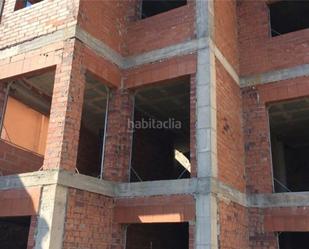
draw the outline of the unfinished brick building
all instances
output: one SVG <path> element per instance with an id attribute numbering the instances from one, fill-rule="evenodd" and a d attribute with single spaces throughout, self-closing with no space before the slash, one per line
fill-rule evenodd
<path id="1" fill-rule="evenodd" d="M 1 118 L 0 165 L 0 249 L 7 249 L 259 249 L 307 249 L 309 242 L 309 182 L 309 131 L 309 3 L 305 1 L 243 0 L 182 0 L 176 1 L 116 0 L 0 0 L 0 114 Z M 138 129 L 130 125 L 147 120 L 181 122 L 181 128 L 169 127 Z"/>

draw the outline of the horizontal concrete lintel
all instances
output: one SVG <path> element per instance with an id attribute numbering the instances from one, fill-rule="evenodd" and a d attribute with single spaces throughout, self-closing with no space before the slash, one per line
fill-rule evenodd
<path id="1" fill-rule="evenodd" d="M 162 195 L 185 194 L 190 194 L 194 193 L 197 189 L 198 183 L 196 179 L 178 179 L 180 180 L 157 181 L 146 182 L 126 183 L 119 183 L 117 190 L 117 197 L 130 197 L 143 196 Z"/>
<path id="2" fill-rule="evenodd" d="M 112 182 L 89 176 L 62 171 L 59 174 L 58 180 L 58 184 L 63 186 L 68 187 L 74 188 L 91 192 L 111 197 L 115 197 L 117 194 L 116 189 L 117 191 L 117 183 Z"/>
<path id="3" fill-rule="evenodd" d="M 250 203 L 250 207 L 264 208 L 279 207 L 288 207 L 305 206 L 309 206 L 309 192 L 289 192 L 287 193 L 282 193 L 262 194 L 248 195 L 248 202 Z"/>
<path id="4" fill-rule="evenodd" d="M 170 46 L 164 48 L 158 49 L 138 55 L 134 56 L 131 56 L 124 58 L 124 66 L 123 64 L 124 69 L 127 69 L 150 63 L 177 56 L 186 55 L 191 53 L 195 53 L 196 51 L 200 49 L 204 49 L 209 47 L 209 42 L 207 38 L 200 38 L 202 39 L 198 39 L 182 42 L 184 43 L 177 44 Z"/>
<path id="5" fill-rule="evenodd" d="M 76 30 L 75 26 L 71 26 L 56 31 L 48 34 L 45 34 L 27 41 L 21 42 L 23 43 L 16 44 L 10 47 L 0 49 L 0 59 L 4 59 L 9 58 L 14 56 L 32 51 L 52 44 L 58 42 L 64 41 L 75 37 Z"/>
<path id="6" fill-rule="evenodd" d="M 282 193 L 264 194 L 256 194 L 248 195 L 221 182 L 214 178 L 207 177 L 203 178 L 197 178 L 173 180 L 169 180 L 129 183 L 117 183 L 79 174 L 56 170 L 47 170 L 15 175 L 5 176 L 0 176 L 0 190 L 27 188 L 42 186 L 53 185 L 57 184 L 65 187 L 69 187 L 91 192 L 110 197 L 117 197 L 121 198 L 153 196 L 164 195 L 170 195 L 187 194 L 196 195 L 198 194 L 207 195 L 211 193 L 219 199 L 231 201 L 246 207 L 268 208 L 275 207 L 286 207 L 309 206 L 309 192 Z"/>
<path id="7" fill-rule="evenodd" d="M 0 190 L 12 189 L 25 188 L 48 185 L 57 184 L 59 171 L 37 171 L 35 172 L 20 174 L 5 176 L 1 176 L 0 179 Z"/>
<path id="8" fill-rule="evenodd" d="M 291 79 L 299 77 L 309 76 L 309 64 L 304 64 L 298 66 L 287 68 L 276 70 L 271 71 L 254 75 L 247 76 L 240 79 L 240 83 L 241 87 L 251 86 L 253 85 L 270 83 L 285 80 Z"/>

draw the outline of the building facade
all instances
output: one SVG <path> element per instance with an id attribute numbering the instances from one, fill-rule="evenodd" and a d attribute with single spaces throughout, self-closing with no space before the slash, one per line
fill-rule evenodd
<path id="1" fill-rule="evenodd" d="M 137 0 L 0 0 L 0 113 L 1 117 L 0 164 L 0 248 L 7 249 L 173 249 L 304 249 L 309 241 L 309 163 L 306 157 L 309 151 L 309 85 L 309 38 L 308 3 L 265 0 L 181 0 L 177 2 Z"/>

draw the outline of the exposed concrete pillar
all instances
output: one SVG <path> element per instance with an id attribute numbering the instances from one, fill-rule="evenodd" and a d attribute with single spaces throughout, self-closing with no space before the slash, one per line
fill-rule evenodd
<path id="1" fill-rule="evenodd" d="M 128 181 L 129 177 L 129 168 L 131 156 L 131 148 L 133 136 L 132 130 L 130 129 L 129 122 L 133 119 L 134 105 L 134 99 L 132 94 L 128 90 L 118 89 L 111 92 L 108 114 L 107 129 L 106 140 L 105 155 L 103 169 L 103 177 L 105 180 L 120 181 Z"/>
<path id="2" fill-rule="evenodd" d="M 41 201 L 38 220 L 37 231 L 35 239 L 35 249 L 62 249 L 65 220 L 67 196 L 68 194 L 68 189 L 59 185 L 48 185 L 43 188 L 42 192 Z"/>
<path id="3" fill-rule="evenodd" d="M 217 205 L 216 198 L 211 194 L 205 195 L 207 194 L 197 194 L 196 197 L 196 243 L 195 249 L 218 248 L 217 229 Z"/>
<path id="4" fill-rule="evenodd" d="M 196 93 L 196 122 L 197 177 L 201 178 L 206 177 L 217 177 L 217 156 L 216 133 L 216 87 L 215 56 L 211 47 L 214 28 L 213 25 L 214 24 L 213 0 L 196 0 L 196 34 L 198 39 L 206 39 L 208 43 L 208 47 L 199 49 L 197 53 Z M 196 234 L 195 249 L 218 249 L 217 214 L 217 199 L 211 194 L 212 190 L 208 189 L 205 194 L 201 193 L 196 195 Z"/>
<path id="5" fill-rule="evenodd" d="M 78 149 L 79 135 L 83 102 L 83 98 L 85 85 L 85 74 L 82 68 L 82 50 L 82 45 L 73 39 L 66 42 L 61 63 L 57 65 L 55 76 L 55 80 L 52 101 L 48 133 L 44 164 L 44 169 L 59 168 L 74 171 L 76 164 L 77 153 Z"/>

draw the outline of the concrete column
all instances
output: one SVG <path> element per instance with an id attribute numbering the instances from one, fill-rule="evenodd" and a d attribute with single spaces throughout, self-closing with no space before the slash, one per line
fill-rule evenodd
<path id="1" fill-rule="evenodd" d="M 82 51 L 82 45 L 78 42 L 72 39 L 66 43 L 63 54 L 61 63 L 57 65 L 55 76 L 55 79 L 50 118 L 46 149 L 44 161 L 44 169 L 59 168 L 74 171 L 76 165 L 81 119 L 85 81 L 85 74 L 82 68 Z"/>
<path id="2" fill-rule="evenodd" d="M 133 116 L 134 108 L 133 104 L 134 102 L 133 96 L 128 90 L 118 89 L 111 92 L 109 108 L 108 115 L 107 127 L 106 142 L 104 163 L 103 170 L 103 177 L 105 180 L 120 181 L 128 181 L 129 177 L 129 168 L 131 156 L 131 149 L 133 134 L 129 126 L 129 122 L 132 120 Z"/>
<path id="3" fill-rule="evenodd" d="M 62 247 L 65 222 L 66 208 L 68 189 L 59 185 L 50 185 L 43 188 L 42 193 L 40 207 L 38 220 L 37 231 L 35 239 L 35 249 L 61 249 Z"/>
<path id="4" fill-rule="evenodd" d="M 205 39 L 208 43 L 208 47 L 199 49 L 197 53 L 196 93 L 196 136 L 197 178 L 210 177 L 217 177 L 217 156 L 216 133 L 216 86 L 215 57 L 212 49 L 213 25 L 213 0 L 196 0 L 196 34 L 198 39 Z M 217 214 L 217 200 L 211 193 L 212 189 L 207 189 L 204 193 L 196 194 L 196 234 L 195 249 L 218 249 Z"/>
<path id="5" fill-rule="evenodd" d="M 195 249 L 218 248 L 217 229 L 217 205 L 216 198 L 211 194 L 205 195 L 207 194 L 197 194 L 196 197 L 196 238 Z"/>

